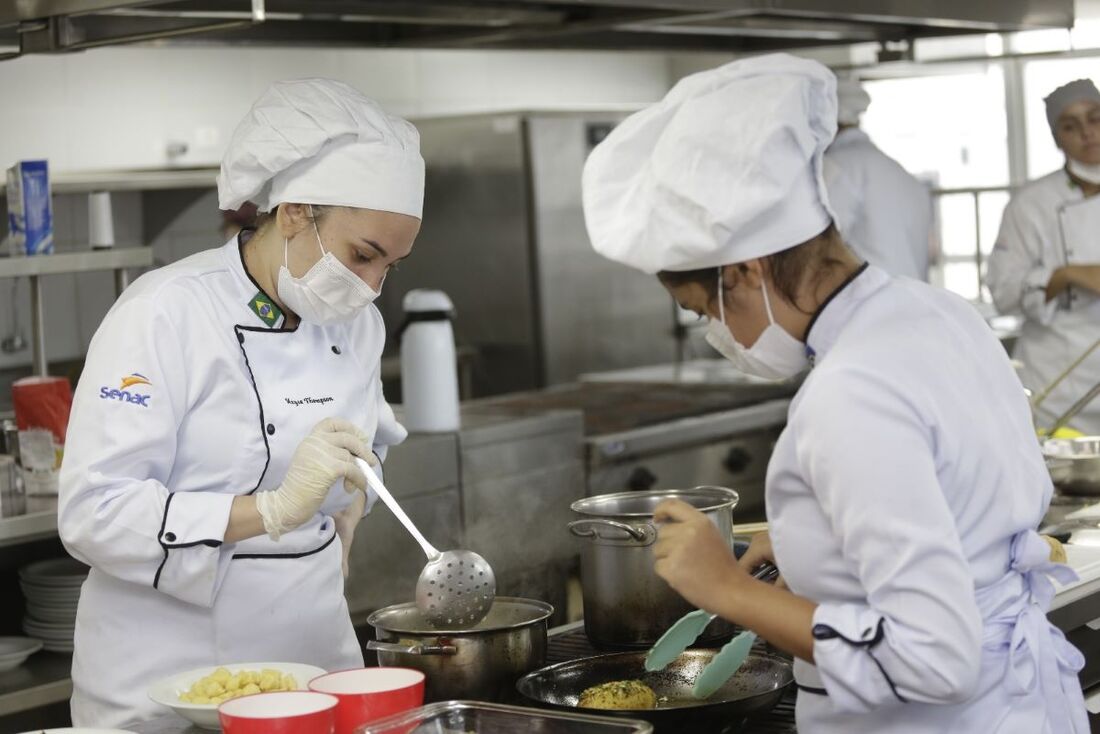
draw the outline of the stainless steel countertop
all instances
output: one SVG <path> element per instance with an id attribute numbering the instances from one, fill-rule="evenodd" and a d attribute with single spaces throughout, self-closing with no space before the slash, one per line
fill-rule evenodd
<path id="1" fill-rule="evenodd" d="M 138 734 L 209 734 L 209 730 L 205 730 L 194 726 L 185 720 L 175 715 L 170 715 L 139 724 L 128 725 L 127 729 Z"/>

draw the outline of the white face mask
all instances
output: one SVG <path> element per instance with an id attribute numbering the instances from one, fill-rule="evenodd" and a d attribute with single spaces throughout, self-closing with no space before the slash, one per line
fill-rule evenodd
<path id="1" fill-rule="evenodd" d="M 1095 185 L 1100 185 L 1100 165 L 1084 163 L 1067 156 L 1067 168 L 1076 177 L 1088 183 Z"/>
<path id="2" fill-rule="evenodd" d="M 276 291 L 283 303 L 303 320 L 321 325 L 350 320 L 380 296 L 380 292 L 373 289 L 323 247 L 317 228 L 314 223 L 315 234 L 322 256 L 301 278 L 294 278 L 288 269 L 288 241 L 284 238 L 284 264 L 279 271 Z"/>
<path id="3" fill-rule="evenodd" d="M 728 360 L 741 372 L 771 380 L 786 380 L 802 372 L 808 366 L 805 345 L 793 337 L 774 320 L 771 310 L 766 283 L 762 288 L 769 324 L 751 348 L 747 348 L 737 342 L 725 322 L 724 309 L 724 293 L 722 279 L 722 268 L 718 267 L 718 294 L 720 318 L 709 322 L 706 337 L 707 342 Z"/>

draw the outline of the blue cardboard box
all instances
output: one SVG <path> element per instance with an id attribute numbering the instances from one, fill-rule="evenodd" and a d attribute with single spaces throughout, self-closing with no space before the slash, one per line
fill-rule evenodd
<path id="1" fill-rule="evenodd" d="M 7 196 L 9 235 L 14 253 L 30 255 L 51 254 L 53 250 L 52 205 L 47 160 L 31 160 L 21 162 L 7 170 Z"/>

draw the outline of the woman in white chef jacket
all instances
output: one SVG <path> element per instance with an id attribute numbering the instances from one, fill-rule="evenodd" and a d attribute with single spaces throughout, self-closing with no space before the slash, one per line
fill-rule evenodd
<path id="1" fill-rule="evenodd" d="M 624 120 L 590 156 L 583 178 L 586 221 L 595 248 L 606 256 L 658 276 L 682 306 L 710 319 L 708 340 L 745 372 L 769 378 L 788 378 L 812 367 L 790 407 L 788 421 L 769 465 L 765 494 L 771 536 L 760 535 L 739 565 L 713 524 L 695 509 L 675 500 L 658 507 L 657 572 L 690 602 L 748 628 L 796 656 L 797 716 L 801 734 L 917 733 L 1085 734 L 1089 728 L 1076 674 L 1084 659 L 1044 617 L 1054 589 L 1047 575 L 1066 581 L 1073 572 L 1049 561 L 1050 548 L 1036 532 L 1052 488 L 1032 431 L 1027 403 L 1007 356 L 975 310 L 951 293 L 859 263 L 834 229 L 821 174 L 822 154 L 835 133 L 835 78 L 823 65 L 784 54 L 738 61 L 682 80 L 662 101 Z M 776 561 L 788 589 L 757 582 L 745 570 L 766 558 Z"/>
<path id="2" fill-rule="evenodd" d="M 409 253 L 420 224 L 424 169 L 415 128 L 340 81 L 316 79 L 276 83 L 258 100 L 232 136 L 218 181 L 220 205 L 233 210 L 249 199 L 270 214 L 260 226 L 216 248 L 144 275 L 127 289 L 94 336 L 75 397 L 61 479 L 59 526 L 67 550 L 93 567 L 81 594 L 75 634 L 72 716 L 78 726 L 120 726 L 163 713 L 145 697 L 148 684 L 171 673 L 219 663 L 273 660 L 311 663 L 330 670 L 360 666 L 363 662 L 343 596 L 343 566 L 356 524 L 366 508 L 365 479 L 351 458 L 359 456 L 374 464 L 406 436 L 382 395 L 379 370 L 385 327 L 373 302 L 390 267 Z"/>
<path id="3" fill-rule="evenodd" d="M 1100 195 L 1100 93 L 1091 80 L 1077 80 L 1057 89 L 1045 99 L 1047 117 L 1056 143 L 1065 155 L 1065 167 L 1026 185 L 1014 195 L 1006 208 L 997 242 L 989 261 L 987 282 L 996 305 L 1003 313 L 1020 313 L 1026 318 L 1013 355 L 1024 364 L 1021 378 L 1032 391 L 1041 391 L 1100 338 Z M 1073 371 L 1037 408 L 1038 426 L 1047 427 L 1100 380 L 1100 349 Z M 1100 401 L 1094 401 L 1069 425 L 1090 435 L 1100 434 Z"/>

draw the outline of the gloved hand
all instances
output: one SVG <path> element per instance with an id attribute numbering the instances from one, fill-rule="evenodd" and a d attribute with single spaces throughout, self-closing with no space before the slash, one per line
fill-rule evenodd
<path id="1" fill-rule="evenodd" d="M 349 572 L 349 563 L 350 553 L 356 529 L 363 516 L 366 500 L 366 494 L 356 491 L 351 504 L 345 509 L 333 515 L 334 525 L 341 544 L 342 554 L 342 569 L 343 577 L 347 579 Z"/>
<path id="2" fill-rule="evenodd" d="M 283 482 L 276 490 L 256 494 L 256 506 L 268 535 L 276 541 L 282 534 L 304 524 L 317 513 L 330 489 L 338 479 L 343 478 L 347 492 L 359 490 L 366 491 L 366 479 L 352 456 L 359 456 L 373 466 L 377 463 L 366 436 L 358 427 L 342 419 L 331 418 L 321 421 L 299 445 L 295 451 Z"/>

